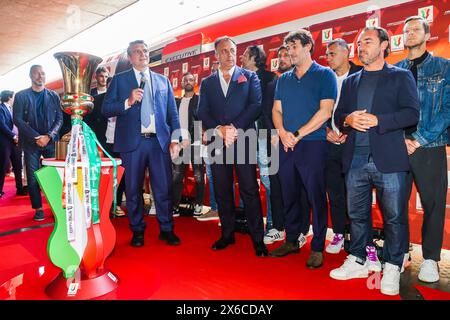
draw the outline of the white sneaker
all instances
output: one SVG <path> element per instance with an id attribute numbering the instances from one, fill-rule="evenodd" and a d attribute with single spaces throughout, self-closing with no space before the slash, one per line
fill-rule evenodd
<path id="1" fill-rule="evenodd" d="M 209 212 L 204 214 L 197 217 L 195 218 L 199 221 L 220 220 L 219 219 L 219 215 L 217 211 L 211 210 Z"/>
<path id="2" fill-rule="evenodd" d="M 194 217 L 198 217 L 202 215 L 203 206 L 201 205 L 195 204 L 194 209 L 193 215 Z"/>
<path id="3" fill-rule="evenodd" d="M 411 262 L 410 253 L 406 253 L 405 255 L 404 253 L 404 257 L 402 267 L 400 273 L 403 273 L 406 267 L 407 269 L 411 264 Z"/>
<path id="4" fill-rule="evenodd" d="M 263 240 L 264 244 L 271 244 L 277 241 L 283 241 L 285 238 L 285 232 L 283 231 L 278 231 L 277 229 L 273 228 L 268 231 L 268 233 L 264 236 Z"/>
<path id="5" fill-rule="evenodd" d="M 436 261 L 429 259 L 425 259 L 421 265 L 420 270 L 418 276 L 419 280 L 420 280 L 424 282 L 431 283 L 439 281 L 439 275 L 438 264 Z"/>
<path id="6" fill-rule="evenodd" d="M 148 214 L 151 215 L 156 215 L 156 208 L 153 204 L 150 209 Z"/>
<path id="7" fill-rule="evenodd" d="M 301 233 L 298 239 L 299 244 L 299 248 L 303 247 L 307 242 L 307 239 L 305 235 L 302 234 L 304 233 Z"/>
<path id="8" fill-rule="evenodd" d="M 399 293 L 400 281 L 400 268 L 397 266 L 386 262 L 384 266 L 382 279 L 381 280 L 381 293 L 385 294 L 386 295 L 398 295 Z"/>
<path id="9" fill-rule="evenodd" d="M 374 272 L 380 272 L 382 269 L 381 263 L 378 258 L 377 253 L 375 246 L 366 246 L 367 258 L 368 270 Z"/>
<path id="10" fill-rule="evenodd" d="M 325 252 L 332 254 L 338 254 L 344 247 L 344 239 L 345 241 L 343 234 L 340 234 L 338 233 L 334 235 L 332 242 L 330 242 L 326 248 Z"/>
<path id="11" fill-rule="evenodd" d="M 347 280 L 357 278 L 368 278 L 368 272 L 367 261 L 364 263 L 357 262 L 358 258 L 352 255 L 348 255 L 345 261 L 341 267 L 335 269 L 330 272 L 330 277 L 337 280 Z"/>

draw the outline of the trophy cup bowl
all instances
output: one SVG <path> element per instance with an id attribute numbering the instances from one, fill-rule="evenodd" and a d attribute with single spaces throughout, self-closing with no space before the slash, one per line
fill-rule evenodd
<path id="1" fill-rule="evenodd" d="M 92 111 L 94 106 L 93 101 L 93 97 L 89 94 L 92 77 L 97 67 L 103 59 L 89 54 L 77 52 L 60 52 L 53 55 L 58 61 L 62 72 L 64 87 L 64 92 L 61 101 L 61 106 L 63 111 L 71 116 L 71 120 L 78 119 L 82 120 L 85 115 Z M 56 142 L 56 160 L 65 160 L 67 153 L 67 147 L 70 140 L 70 132 L 61 138 L 61 140 Z"/>

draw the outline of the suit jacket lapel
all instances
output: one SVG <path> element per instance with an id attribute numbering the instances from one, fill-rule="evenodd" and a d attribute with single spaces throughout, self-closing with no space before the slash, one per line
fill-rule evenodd
<path id="1" fill-rule="evenodd" d="M 239 77 L 242 73 L 240 68 L 236 66 L 233 74 L 231 78 L 229 86 L 226 97 L 227 98 L 230 96 L 231 92 L 237 84 L 237 82 Z"/>
<path id="2" fill-rule="evenodd" d="M 221 84 L 220 76 L 219 75 L 219 71 L 217 70 L 213 75 L 214 78 L 215 76 L 214 82 L 220 92 L 221 96 L 224 98 L 222 99 L 226 99 L 226 97 L 223 92 Z"/>

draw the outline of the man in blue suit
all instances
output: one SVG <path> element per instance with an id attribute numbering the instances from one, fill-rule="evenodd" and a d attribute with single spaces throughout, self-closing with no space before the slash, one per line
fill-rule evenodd
<path id="1" fill-rule="evenodd" d="M 3 150 L 0 153 L 0 199 L 4 194 L 3 189 L 4 181 L 6 172 L 11 161 L 15 177 L 16 191 L 16 195 L 27 195 L 22 184 L 22 152 L 18 145 L 18 129 L 13 123 L 12 108 L 14 92 L 7 90 L 1 92 L 0 113 L 0 150 Z"/>
<path id="2" fill-rule="evenodd" d="M 404 249 L 407 243 L 406 182 L 407 173 L 410 169 L 407 149 L 404 140 L 404 128 L 416 124 L 419 119 L 419 102 L 416 85 L 412 73 L 388 64 L 384 60 L 389 52 L 389 37 L 386 30 L 378 27 L 367 27 L 362 31 L 357 42 L 359 59 L 364 65 L 364 69 L 350 76 L 344 80 L 338 106 L 335 113 L 334 121 L 340 131 L 348 134 L 343 151 L 342 162 L 346 180 L 348 213 L 351 226 L 350 254 L 342 266 L 329 272 L 333 279 L 344 280 L 355 278 L 364 278 L 368 276 L 368 266 L 365 249 L 370 232 L 372 213 L 372 188 L 375 186 L 383 215 L 385 239 L 383 249 L 383 259 L 385 263 L 381 285 L 381 293 L 389 295 L 399 295 L 400 270 L 403 263 Z"/>
<path id="3" fill-rule="evenodd" d="M 169 80 L 165 77 L 150 71 L 148 67 L 149 61 L 149 51 L 147 45 L 141 40 L 137 40 L 130 43 L 127 52 L 129 60 L 132 65 L 131 69 L 115 75 L 108 89 L 103 103 L 102 112 L 106 118 L 117 116 L 114 140 L 114 152 L 120 152 L 125 172 L 125 189 L 130 227 L 133 233 L 131 245 L 135 247 L 140 247 L 144 245 L 144 232 L 146 224 L 143 218 L 144 214 L 142 191 L 145 169 L 149 169 L 151 185 L 156 203 L 157 218 L 160 225 L 160 232 L 159 239 L 170 245 L 178 245 L 180 241 L 173 231 L 172 204 L 172 181 L 171 158 L 176 156 L 180 150 L 179 137 L 171 140 L 172 135 L 180 126 L 175 100 Z"/>
<path id="4" fill-rule="evenodd" d="M 235 168 L 239 184 L 239 191 L 242 197 L 256 256 L 267 256 L 268 252 L 263 242 L 263 235 L 264 231 L 260 196 L 256 175 L 256 140 L 251 147 L 242 135 L 238 137 L 238 128 L 244 131 L 253 130 L 256 139 L 255 123 L 261 112 L 261 91 L 260 82 L 256 73 L 236 67 L 236 44 L 231 38 L 224 36 L 215 40 L 215 55 L 220 64 L 217 72 L 204 79 L 201 84 L 198 111 L 198 117 L 205 129 L 215 129 L 216 139 L 223 139 L 225 146 L 220 158 L 216 149 L 213 158 L 212 171 L 222 230 L 222 237 L 212 245 L 212 249 L 217 250 L 225 249 L 229 245 L 235 243 L 234 232 L 234 225 L 233 168 Z M 241 142 L 245 144 L 244 149 L 240 148 Z"/>
<path id="5" fill-rule="evenodd" d="M 55 141 L 59 139 L 59 131 L 63 122 L 63 114 L 60 99 L 58 95 L 55 91 L 45 88 L 46 74 L 41 65 L 33 65 L 30 69 L 29 75 L 32 83 L 31 87 L 16 93 L 13 105 L 13 120 L 19 131 L 19 138 L 20 144 L 24 152 L 24 157 L 29 191 L 32 207 L 36 211 L 33 219 L 37 221 L 44 220 L 41 195 L 38 183 L 34 174 L 41 166 L 40 161 L 41 156 L 45 158 L 53 158 L 55 155 Z"/>

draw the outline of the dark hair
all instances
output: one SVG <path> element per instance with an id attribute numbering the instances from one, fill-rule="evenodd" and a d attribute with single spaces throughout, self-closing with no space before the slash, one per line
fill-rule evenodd
<path id="1" fill-rule="evenodd" d="M 285 45 L 281 45 L 277 50 L 277 54 L 280 54 L 278 53 L 282 50 L 287 50 L 287 47 Z"/>
<path id="2" fill-rule="evenodd" d="M 385 41 L 387 41 L 388 45 L 385 50 L 384 53 L 384 58 L 385 58 L 389 55 L 390 49 L 390 45 L 388 31 L 387 33 L 386 29 L 379 27 L 372 26 L 370 27 L 365 27 L 362 32 L 362 33 L 367 31 L 376 30 L 377 32 L 378 37 L 380 41 L 380 44 Z"/>
<path id="3" fill-rule="evenodd" d="M 337 45 L 348 50 L 349 50 L 349 48 L 347 42 L 341 38 L 336 38 L 327 43 L 327 48 L 328 48 L 333 45 Z"/>
<path id="4" fill-rule="evenodd" d="M 29 75 L 31 76 L 32 73 L 34 69 L 38 68 L 42 68 L 42 66 L 40 65 L 32 65 L 30 68 Z"/>
<path id="5" fill-rule="evenodd" d="M 304 47 L 308 44 L 312 44 L 311 45 L 310 53 L 313 54 L 315 44 L 311 34 L 308 30 L 304 29 L 300 29 L 300 30 L 290 32 L 284 39 L 284 43 L 286 44 L 289 42 L 295 42 L 295 40 L 299 40 L 302 46 Z"/>
<path id="6" fill-rule="evenodd" d="M 127 47 L 127 52 L 128 56 L 131 56 L 132 53 L 131 50 L 132 47 L 137 44 L 142 44 L 146 46 L 148 48 L 147 44 L 142 40 L 137 40 L 130 42 L 128 48 Z"/>
<path id="7" fill-rule="evenodd" d="M 214 47 L 216 51 L 217 47 L 220 43 L 220 42 L 224 41 L 228 41 L 232 42 L 236 47 L 237 45 L 236 43 L 231 37 L 227 36 L 223 36 L 218 38 L 214 41 Z"/>
<path id="8" fill-rule="evenodd" d="M 430 27 L 427 20 L 426 20 L 421 17 L 416 15 L 417 16 L 411 16 L 407 18 L 404 22 L 405 27 L 407 23 L 411 21 L 417 20 L 421 21 L 424 29 L 425 33 L 430 33 Z"/>
<path id="9" fill-rule="evenodd" d="M 249 50 L 249 54 L 250 58 L 253 57 L 254 57 L 256 67 L 262 70 L 266 68 L 266 55 L 263 49 L 260 47 L 256 45 L 251 45 L 246 48 Z"/>
<path id="10" fill-rule="evenodd" d="M 5 90 L 0 93 L 1 99 L 1 101 L 2 103 L 6 102 L 13 97 L 14 93 L 14 92 L 9 90 Z"/>
<path id="11" fill-rule="evenodd" d="M 108 69 L 106 67 L 102 66 L 97 68 L 95 73 L 97 74 L 95 75 L 100 75 L 98 74 L 103 73 L 105 72 L 109 73 Z"/>

